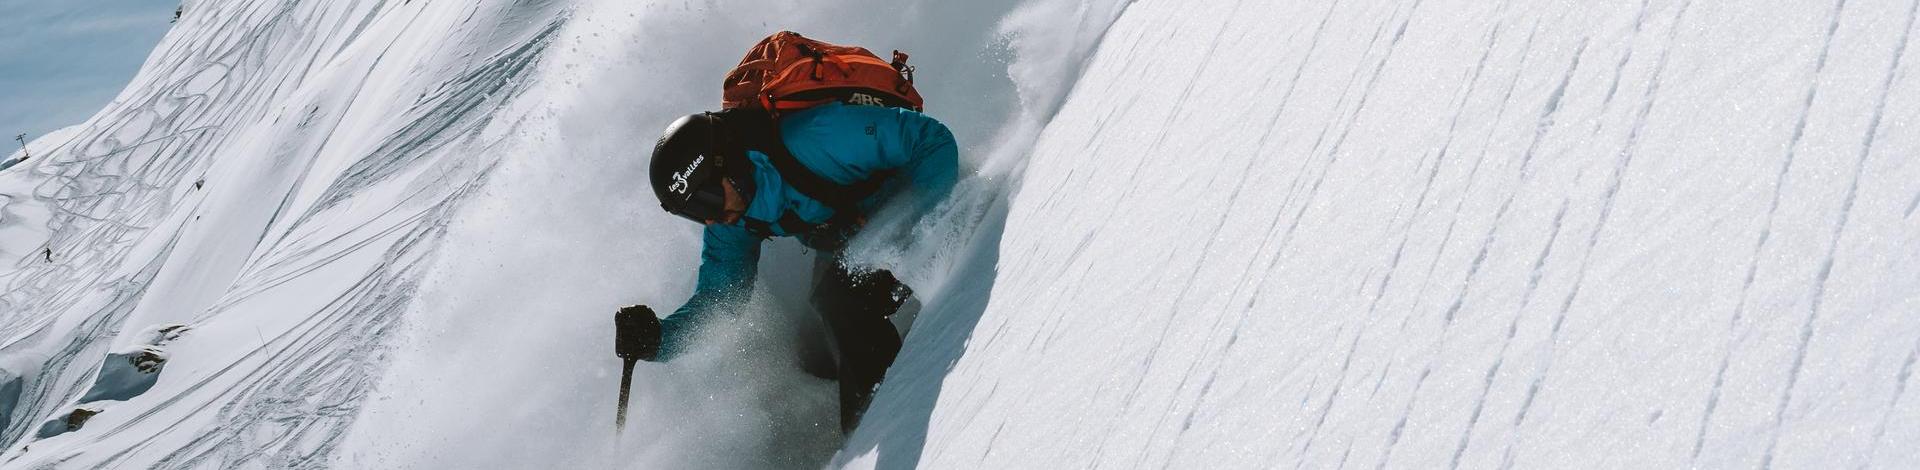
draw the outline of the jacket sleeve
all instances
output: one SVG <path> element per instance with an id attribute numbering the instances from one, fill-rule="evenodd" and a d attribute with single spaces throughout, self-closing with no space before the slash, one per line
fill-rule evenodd
<path id="1" fill-rule="evenodd" d="M 915 213 L 924 214 L 946 199 L 956 183 L 958 167 L 958 149 L 954 136 L 946 125 L 921 113 L 903 111 L 899 129 L 904 150 L 899 157 L 904 157 L 898 166 L 900 177 L 896 180 L 905 187 L 890 188 L 888 192 L 905 191 L 913 198 Z"/>
<path id="2" fill-rule="evenodd" d="M 732 314 L 751 293 L 757 270 L 761 239 L 751 234 L 740 224 L 726 225 L 708 225 L 704 230 L 701 260 L 694 295 L 670 316 L 662 320 L 662 340 L 661 359 L 666 360 L 682 351 L 692 333 L 701 325 L 714 320 L 721 315 Z"/>

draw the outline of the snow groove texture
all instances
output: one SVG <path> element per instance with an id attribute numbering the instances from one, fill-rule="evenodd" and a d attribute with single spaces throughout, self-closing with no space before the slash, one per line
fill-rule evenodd
<path id="1" fill-rule="evenodd" d="M 1911 58 L 1916 1 L 1850 0 L 1759 5 L 1719 0 L 1647 0 L 1573 3 L 1493 1 L 1180 2 L 1145 0 L 1129 5 L 1037 145 L 1008 219 L 990 304 L 942 387 L 921 463 L 933 467 L 1430 468 L 1909 467 L 1920 464 L 1920 403 L 1907 386 L 1920 350 L 1920 218 L 1919 78 Z M 889 379 L 911 383 L 945 371 L 908 369 Z M 899 405 L 891 384 L 882 388 L 875 410 Z"/>
<path id="2" fill-rule="evenodd" d="M 383 345 L 408 310 L 450 217 L 504 154 L 492 150 L 520 116 L 509 105 L 525 88 L 520 78 L 541 56 L 561 18 L 551 2 L 408 3 L 382 0 L 322 2 L 252 0 L 187 6 L 186 14 L 120 98 L 54 146 L 0 179 L 9 214 L 45 210 L 44 244 L 0 273 L 0 373 L 8 407 L 0 407 L 0 467 L 43 466 L 154 468 L 255 466 L 299 468 L 325 465 L 384 369 Z M 48 417 L 65 414 L 90 384 L 101 360 L 145 327 L 168 322 L 193 326 L 169 350 L 171 361 L 154 386 L 128 402 L 104 401 L 82 430 L 37 442 L 27 434 Z M 15 229 L 7 241 L 29 239 Z"/>

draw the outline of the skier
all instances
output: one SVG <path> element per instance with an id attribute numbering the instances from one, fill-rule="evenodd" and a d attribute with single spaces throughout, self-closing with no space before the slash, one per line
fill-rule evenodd
<path id="1" fill-rule="evenodd" d="M 625 347 L 647 361 L 667 361 L 686 350 L 692 333 L 737 310 L 752 288 L 761 242 L 769 237 L 790 236 L 818 252 L 811 303 L 823 319 L 838 355 L 842 432 L 851 431 L 902 343 L 889 319 L 912 292 L 888 271 L 849 268 L 840 257 L 845 242 L 860 230 L 870 212 L 894 198 L 908 196 L 916 209 L 925 211 L 944 198 L 956 181 L 957 147 L 948 127 L 933 118 L 911 110 L 832 102 L 782 116 L 777 122 L 754 110 L 737 109 L 686 116 L 670 124 L 656 145 L 650 167 L 653 190 L 666 212 L 706 225 L 695 294 L 672 315 L 651 325 L 653 314 L 644 315 L 644 333 Z"/>
<path id="2" fill-rule="evenodd" d="M 826 342 L 838 360 L 831 371 L 808 371 L 840 380 L 841 430 L 850 433 L 900 348 L 901 339 L 888 319 L 913 293 L 888 271 L 850 267 L 842 257 L 843 248 L 880 206 L 900 200 L 922 215 L 947 196 L 957 177 L 957 146 L 947 126 L 921 112 L 924 102 L 914 87 L 907 55 L 896 50 L 890 63 L 863 48 L 835 45 L 782 30 L 757 43 L 724 80 L 722 111 L 688 115 L 670 124 L 654 148 L 650 168 L 652 186 L 663 210 L 706 226 L 695 294 L 669 317 L 660 320 L 647 306 L 628 306 L 616 314 L 616 354 L 625 361 L 616 424 L 622 428 L 633 364 L 638 361 L 664 362 L 684 353 L 695 332 L 734 315 L 753 289 L 761 241 L 771 237 L 794 237 L 817 252 L 811 303 L 827 327 Z"/>

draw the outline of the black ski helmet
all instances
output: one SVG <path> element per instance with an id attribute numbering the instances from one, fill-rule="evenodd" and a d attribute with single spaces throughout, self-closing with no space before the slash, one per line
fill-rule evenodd
<path id="1" fill-rule="evenodd" d="M 653 189 L 664 210 L 678 214 L 704 188 L 721 176 L 721 156 L 716 152 L 719 129 L 719 121 L 711 113 L 698 113 L 679 118 L 667 127 L 654 148 L 650 165 L 650 178 Z"/>

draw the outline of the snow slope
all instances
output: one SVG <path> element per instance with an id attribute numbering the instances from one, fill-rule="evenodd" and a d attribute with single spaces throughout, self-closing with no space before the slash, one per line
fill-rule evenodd
<path id="1" fill-rule="evenodd" d="M 770 2 L 233 0 L 195 2 L 120 99 L 68 134 L 35 142 L 35 159 L 0 173 L 0 283 L 0 468 L 344 467 L 349 468 L 1184 467 L 1907 467 L 1919 462 L 1920 410 L 1905 388 L 1920 351 L 1915 282 L 1920 276 L 1913 58 L 1914 0 L 1861 0 L 1756 5 L 1710 0 L 1567 3 L 1341 0 L 1319 3 L 1050 0 Z M 835 431 L 833 385 L 796 370 L 808 254 L 789 242 L 771 244 L 756 305 L 683 362 L 640 366 L 629 430 L 609 430 L 619 362 L 610 355 L 608 313 L 633 302 L 670 310 L 691 291 L 698 229 L 655 210 L 643 182 L 644 155 L 665 122 L 718 102 L 714 82 L 752 41 L 780 28 L 913 55 L 933 114 L 957 129 L 971 175 L 931 220 L 883 214 L 852 250 L 857 262 L 892 268 L 915 287 L 924 307 L 861 429 L 843 440 Z M 76 408 L 100 412 L 64 433 Z"/>
<path id="2" fill-rule="evenodd" d="M 31 203 L 47 207 L 52 262 L 27 257 L 12 265 L 0 303 L 0 363 L 21 380 L 1 439 L 9 466 L 60 463 L 76 466 L 303 465 L 323 458 L 352 421 L 354 405 L 370 390 L 384 360 L 379 348 L 413 298 L 416 282 L 451 211 L 502 154 L 483 151 L 511 130 L 516 113 L 504 105 L 525 87 L 516 77 L 555 29 L 548 4 L 416 5 L 381 2 L 259 2 L 194 7 L 120 99 L 90 119 L 72 139 L 10 171 L 34 175 Z M 149 324 L 190 323 L 188 337 L 169 346 L 172 358 L 156 387 L 132 401 L 104 404 L 82 433 L 32 443 L 27 434 L 87 391 L 108 352 L 130 344 Z"/>
<path id="3" fill-rule="evenodd" d="M 951 338 L 914 336 L 874 408 L 882 416 L 925 415 L 862 428 L 848 445 L 853 463 L 915 462 L 928 467 L 1429 468 L 1911 467 L 1919 462 L 1920 404 L 1907 388 L 1920 348 L 1920 163 L 1920 80 L 1912 43 L 1916 3 L 1908 0 L 1770 3 L 1701 0 L 1588 2 L 1348 1 L 1327 2 L 1135 2 L 1127 8 L 1037 145 L 1007 220 L 988 309 Z"/>
<path id="4" fill-rule="evenodd" d="M 350 466 L 715 465 L 818 465 L 836 449 L 832 384 L 797 372 L 784 328 L 755 328 L 759 337 L 718 338 L 704 359 L 642 369 L 633 432 L 615 443 L 607 427 L 618 363 L 606 353 L 608 312 L 626 303 L 649 302 L 668 310 L 690 291 L 698 228 L 651 210 L 641 178 L 645 151 L 666 121 L 716 102 L 714 81 L 752 41 L 778 28 L 831 32 L 826 39 L 913 50 L 930 100 L 955 105 L 938 115 L 958 129 L 973 168 L 1031 140 L 1117 7 L 1068 4 L 1064 13 L 1090 18 L 1012 74 L 1039 77 L 1017 87 L 1007 69 L 1019 26 L 997 26 L 1014 3 L 852 2 L 827 7 L 729 2 L 485 2 L 474 4 L 237 1 L 199 5 L 164 41 L 126 94 L 51 152 L 7 173 L 22 177 L 6 190 L 49 214 L 3 244 L 52 247 L 52 261 L 21 257 L 6 273 L 0 393 L 8 393 L 0 467 Z M 974 233 L 984 207 L 1004 207 L 1004 176 L 1016 161 L 975 182 L 954 214 L 957 232 Z M 784 243 L 767 256 L 771 271 L 811 263 L 796 246 Z M 793 306 L 799 281 L 768 280 L 768 307 Z M 167 363 L 153 378 L 120 363 L 152 350 Z M 795 322 L 792 308 L 748 312 L 755 323 Z M 75 408 L 99 411 L 80 427 L 63 433 Z M 962 249 L 950 242 L 929 244 L 925 257 Z M 917 279 L 936 279 L 940 269 L 919 269 Z M 765 343 L 750 355 L 727 350 Z M 173 331 L 161 345 L 153 331 Z"/>

